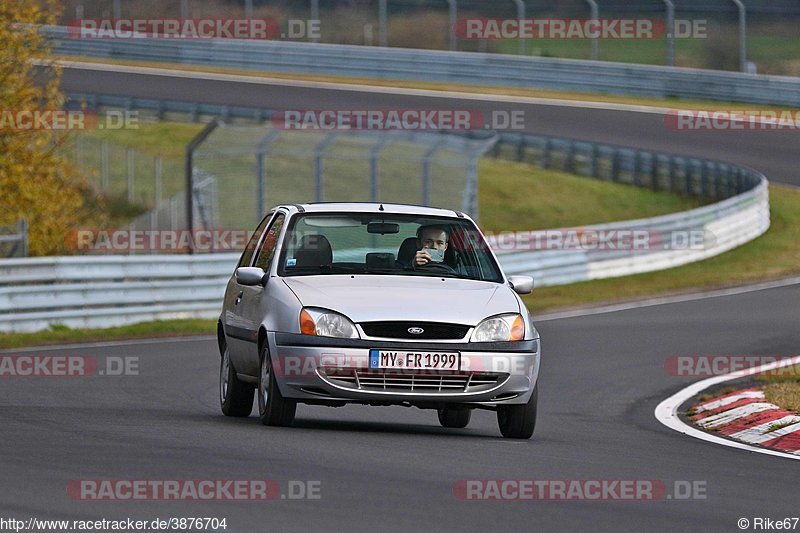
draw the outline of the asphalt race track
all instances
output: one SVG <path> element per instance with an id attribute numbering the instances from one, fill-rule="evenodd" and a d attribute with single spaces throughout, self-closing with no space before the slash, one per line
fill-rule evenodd
<path id="1" fill-rule="evenodd" d="M 219 356 L 213 338 L 138 342 L 6 352 L 16 354 L 138 357 L 139 375 L 59 378 L 11 378 L 2 380 L 0 467 L 3 473 L 0 504 L 4 516 L 71 519 L 200 517 L 227 517 L 228 531 L 300 531 L 323 530 L 382 531 L 738 531 L 738 519 L 797 517 L 798 462 L 731 449 L 681 435 L 661 425 L 653 416 L 654 407 L 664 398 L 696 379 L 669 376 L 663 367 L 669 356 L 720 354 L 794 355 L 800 342 L 800 286 L 794 286 L 538 323 L 543 342 L 539 419 L 533 440 L 514 441 L 501 438 L 492 412 L 476 412 L 467 430 L 440 429 L 434 411 L 354 406 L 334 408 L 299 406 L 294 428 L 264 428 L 255 417 L 234 420 L 220 414 L 217 396 Z M 786 133 L 688 133 L 666 131 L 659 115 L 528 105 L 529 130 L 722 159 L 753 166 L 775 181 L 798 183 L 796 137 Z M 270 86 L 226 86 L 181 80 L 143 80 L 109 73 L 89 74 L 66 69 L 63 88 L 71 91 L 142 92 L 141 96 L 172 95 L 247 105 L 314 107 L 433 107 L 432 102 L 351 92 L 287 90 Z M 277 499 L 265 502 L 81 501 L 67 495 L 68 482 L 83 479 L 268 479 L 277 481 L 286 496 L 290 482 L 319 482 L 320 499 Z M 650 501 L 463 501 L 453 494 L 458 480 L 660 480 L 675 497 L 674 483 L 696 482 L 705 489 L 705 498 Z M 466 107 L 515 109 L 521 105 L 472 102 Z"/>
<path id="2" fill-rule="evenodd" d="M 60 378 L 20 378 L 4 380 L 0 424 L 3 428 L 1 466 L 4 476 L 0 497 L 5 515 L 72 519 L 187 516 L 226 517 L 233 531 L 342 530 L 365 531 L 577 531 L 736 531 L 739 517 L 789 517 L 797 512 L 797 462 L 734 450 L 684 436 L 661 425 L 652 415 L 657 402 L 689 381 L 666 374 L 664 360 L 674 354 L 796 354 L 800 321 L 796 312 L 800 285 L 787 288 L 540 323 L 544 354 L 540 396 L 540 417 L 533 439 L 524 442 L 501 438 L 492 412 L 476 412 L 467 430 L 446 430 L 439 427 L 435 412 L 408 408 L 348 406 L 341 408 L 299 406 L 295 428 L 263 427 L 256 418 L 233 419 L 222 416 L 217 403 L 218 357 L 213 339 L 139 343 L 119 346 L 77 347 L 32 353 L 139 357 L 139 375 Z M 319 481 L 320 500 L 248 502 L 113 502 L 73 500 L 66 495 L 67 483 L 77 479 L 272 479 L 286 492 L 289 481 Z M 464 501 L 454 497 L 453 484 L 464 479 L 599 479 L 662 480 L 670 490 L 675 480 L 704 482 L 707 499 L 684 501 Z"/>

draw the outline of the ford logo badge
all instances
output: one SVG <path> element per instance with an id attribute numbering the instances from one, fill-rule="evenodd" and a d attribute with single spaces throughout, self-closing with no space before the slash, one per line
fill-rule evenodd
<path id="1" fill-rule="evenodd" d="M 415 335 L 419 335 L 423 333 L 424 333 L 424 329 L 419 327 L 412 327 L 407 330 L 410 334 Z"/>

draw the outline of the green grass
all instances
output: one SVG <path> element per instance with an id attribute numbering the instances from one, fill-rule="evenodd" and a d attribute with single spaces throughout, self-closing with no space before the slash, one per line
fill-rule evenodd
<path id="1" fill-rule="evenodd" d="M 154 321 L 110 328 L 94 329 L 71 329 L 61 325 L 54 325 L 48 330 L 30 333 L 0 333 L 0 349 L 10 349 L 28 346 L 33 346 L 107 341 L 122 339 L 157 338 L 198 335 L 214 335 L 216 331 L 216 321 L 203 319 L 185 319 L 179 320 Z"/>
<path id="2" fill-rule="evenodd" d="M 733 250 L 706 260 L 666 270 L 617 278 L 590 281 L 561 286 L 537 288 L 532 295 L 524 296 L 527 305 L 533 310 L 540 311 L 587 305 L 595 305 L 660 295 L 739 285 L 749 282 L 785 277 L 800 273 L 800 246 L 796 238 L 796 228 L 800 226 L 800 190 L 794 188 L 770 185 L 770 194 L 772 227 L 765 235 Z"/>
<path id="3" fill-rule="evenodd" d="M 800 365 L 793 365 L 795 366 L 784 367 L 765 372 L 754 376 L 754 380 L 765 383 L 777 383 L 800 382 Z"/>
<path id="4" fill-rule="evenodd" d="M 793 382 L 775 383 L 771 383 L 764 386 L 765 400 L 789 411 L 800 412 L 800 382 L 794 380 Z"/>
<path id="5" fill-rule="evenodd" d="M 533 230 L 575 226 L 656 216 L 694 208 L 702 204 L 700 199 L 653 191 L 637 187 L 584 178 L 557 171 L 534 168 L 527 164 L 483 159 L 479 168 L 479 224 L 484 231 L 504 231 Z"/>

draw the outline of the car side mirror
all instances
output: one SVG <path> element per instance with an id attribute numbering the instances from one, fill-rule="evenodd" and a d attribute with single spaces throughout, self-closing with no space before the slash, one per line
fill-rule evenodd
<path id="1" fill-rule="evenodd" d="M 512 276 L 507 279 L 511 285 L 513 290 L 517 293 L 522 295 L 526 294 L 530 294 L 533 290 L 534 286 L 534 281 L 533 277 L 527 276 Z"/>
<path id="2" fill-rule="evenodd" d="M 237 283 L 244 286 L 250 286 L 265 285 L 267 279 L 267 275 L 263 269 L 256 267 L 240 267 L 235 270 L 235 275 Z"/>

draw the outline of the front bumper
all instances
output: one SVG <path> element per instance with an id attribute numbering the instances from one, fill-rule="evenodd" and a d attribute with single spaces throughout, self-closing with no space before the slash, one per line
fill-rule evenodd
<path id="1" fill-rule="evenodd" d="M 494 343 L 445 343 L 323 338 L 296 334 L 270 333 L 268 339 L 273 368 L 282 396 L 302 401 L 317 402 L 323 401 L 370 403 L 456 403 L 487 407 L 527 403 L 538 378 L 540 359 L 540 343 L 538 339 L 529 341 Z M 369 369 L 369 349 L 387 349 L 409 351 L 459 352 L 461 356 L 461 368 L 456 371 L 420 370 L 392 370 L 378 371 Z"/>

